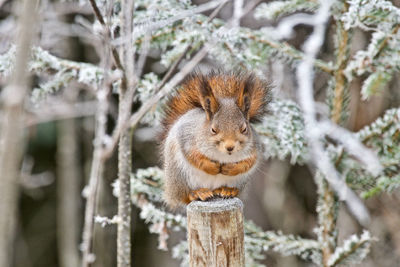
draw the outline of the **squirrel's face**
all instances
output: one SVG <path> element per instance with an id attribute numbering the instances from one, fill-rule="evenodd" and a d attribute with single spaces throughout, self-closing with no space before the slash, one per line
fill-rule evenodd
<path id="1" fill-rule="evenodd" d="M 245 116 L 242 111 L 237 105 L 234 99 L 221 99 L 219 102 L 219 107 L 217 112 L 207 121 L 205 126 L 209 140 L 214 144 L 218 151 L 225 154 L 232 155 L 242 150 L 251 142 L 252 138 L 251 128 Z"/>

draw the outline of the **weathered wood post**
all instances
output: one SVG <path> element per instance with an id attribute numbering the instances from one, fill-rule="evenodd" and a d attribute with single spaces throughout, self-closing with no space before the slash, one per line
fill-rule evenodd
<path id="1" fill-rule="evenodd" d="M 191 267 L 244 267 L 244 241 L 243 218 L 243 202 L 237 198 L 232 199 L 217 199 L 205 202 L 196 201 L 191 203 L 187 206 L 188 236 L 188 240 L 190 263 Z"/>

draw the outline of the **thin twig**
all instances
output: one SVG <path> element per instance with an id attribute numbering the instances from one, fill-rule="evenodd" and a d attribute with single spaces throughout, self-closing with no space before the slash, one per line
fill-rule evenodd
<path id="1" fill-rule="evenodd" d="M 346 77 L 344 73 L 344 69 L 345 69 L 349 60 L 349 53 L 350 35 L 349 31 L 344 29 L 343 21 L 338 20 L 336 21 L 337 33 L 337 46 L 338 44 L 337 53 L 337 57 L 336 62 L 337 66 L 334 72 L 335 86 L 334 91 L 333 108 L 331 116 L 332 121 L 339 124 L 342 116 L 343 108 L 344 110 L 345 95 L 347 88 L 348 82 Z M 345 11 L 346 12 L 348 8 L 348 3 L 344 3 Z"/>
<path id="2" fill-rule="evenodd" d="M 107 26 L 105 24 L 105 22 L 100 10 L 99 9 L 95 1 L 96 0 L 89 0 L 94 12 L 96 17 L 103 26 Z"/>
<path id="3" fill-rule="evenodd" d="M 109 26 L 106 24 L 102 14 L 95 1 L 96 0 L 90 0 L 90 3 L 93 9 L 95 15 L 98 20 L 102 26 L 103 26 L 107 33 L 107 37 L 111 39 L 111 32 Z M 112 55 L 117 68 L 123 71 L 123 66 L 122 66 L 120 58 L 118 52 L 114 46 L 112 46 Z"/>
<path id="4" fill-rule="evenodd" d="M 83 253 L 82 260 L 82 267 L 89 267 L 91 263 L 95 260 L 95 256 L 92 251 L 93 227 L 98 185 L 103 176 L 105 158 L 102 157 L 102 149 L 106 134 L 106 130 L 108 106 L 108 101 L 109 89 L 111 81 L 107 71 L 105 71 L 102 83 L 96 94 L 98 104 L 95 119 L 95 130 L 94 147 L 89 180 L 87 187 L 87 197 L 85 211 L 84 224 L 82 238 L 82 244 L 81 248 Z M 101 46 L 103 55 L 102 62 L 104 69 L 110 69 L 110 61 L 112 48 L 109 47 L 109 39 L 110 35 L 107 34 L 104 38 L 103 42 Z"/>
<path id="5" fill-rule="evenodd" d="M 118 156 L 118 179 L 119 183 L 118 210 L 117 251 L 117 267 L 131 267 L 131 188 L 130 177 L 132 169 L 131 163 L 132 161 L 131 149 L 132 151 L 132 132 L 130 128 L 126 128 L 121 131 L 121 135 L 119 139 Z M 121 56 L 123 66 L 125 70 L 123 74 L 125 78 L 125 86 L 120 86 L 119 99 L 119 104 L 118 125 L 124 125 L 131 115 L 131 110 L 132 100 L 136 87 L 135 66 L 134 57 L 133 22 L 134 4 L 132 0 L 123 0 L 121 3 L 121 34 L 127 41 L 122 45 Z"/>
<path id="6" fill-rule="evenodd" d="M 389 39 L 396 35 L 400 28 L 400 24 L 398 23 L 393 29 L 391 33 L 392 34 L 387 35 L 383 41 L 380 44 L 378 48 L 378 52 L 375 54 L 374 59 L 376 59 L 380 55 L 384 48 L 388 43 Z"/>
<path id="7" fill-rule="evenodd" d="M 93 221 L 97 190 L 98 184 L 103 175 L 104 165 L 104 160 L 102 156 L 102 151 L 103 141 L 106 134 L 106 129 L 108 105 L 107 97 L 108 95 L 108 86 L 105 75 L 103 84 L 99 89 L 97 94 L 98 106 L 95 119 L 96 124 L 95 129 L 94 147 L 92 163 L 91 164 L 91 170 L 87 189 L 88 194 L 86 202 L 85 213 L 82 247 L 83 254 L 82 263 L 82 267 L 88 267 L 94 260 L 94 256 L 91 251 L 92 247 L 93 229 Z"/>
<path id="8" fill-rule="evenodd" d="M 324 202 L 320 204 L 327 208 L 321 210 L 319 217 L 319 224 L 321 228 L 321 242 L 325 244 L 322 248 L 322 262 L 326 267 L 329 259 L 334 252 L 337 245 L 337 235 L 336 226 L 338 210 L 338 200 L 335 191 L 331 188 L 325 179 L 321 178 L 320 184 L 318 183 L 319 188 L 318 192 L 321 194 L 320 201 Z M 347 80 L 344 74 L 344 69 L 346 66 L 349 59 L 349 44 L 350 42 L 349 33 L 345 30 L 341 21 L 337 20 L 336 22 L 337 32 L 336 39 L 337 37 L 337 48 L 336 69 L 334 73 L 335 84 L 331 118 L 334 123 L 339 123 L 341 119 L 345 100 L 345 91 L 348 84 Z M 348 4 L 345 4 L 345 8 L 348 9 Z"/>

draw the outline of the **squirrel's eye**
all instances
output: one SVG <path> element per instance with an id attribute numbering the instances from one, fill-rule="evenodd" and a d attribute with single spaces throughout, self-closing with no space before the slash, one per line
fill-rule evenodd
<path id="1" fill-rule="evenodd" d="M 215 128 L 211 127 L 211 130 L 212 134 L 217 134 L 217 130 Z"/>
<path id="2" fill-rule="evenodd" d="M 247 131 L 247 126 L 244 124 L 241 128 L 241 130 L 240 130 L 242 134 L 246 133 Z"/>

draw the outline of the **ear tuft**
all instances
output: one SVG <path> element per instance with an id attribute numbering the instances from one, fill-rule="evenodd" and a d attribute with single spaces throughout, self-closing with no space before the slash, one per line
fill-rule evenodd
<path id="1" fill-rule="evenodd" d="M 240 89 L 237 101 L 238 105 L 242 111 L 245 117 L 249 120 L 250 118 L 249 109 L 250 111 L 251 95 L 253 90 L 254 84 L 254 76 L 250 74 L 248 76 L 244 78 L 240 86 Z"/>
<path id="2" fill-rule="evenodd" d="M 203 77 L 199 77 L 200 81 L 199 90 L 201 99 L 200 100 L 203 110 L 206 112 L 207 120 L 211 120 L 216 111 L 217 111 L 218 105 L 211 88 L 206 77 L 202 76 Z"/>
<path id="3" fill-rule="evenodd" d="M 248 94 L 245 94 L 243 97 L 243 113 L 247 120 L 249 120 L 249 116 L 250 104 L 250 98 Z"/>
<path id="4" fill-rule="evenodd" d="M 207 120 L 211 120 L 213 116 L 213 114 L 211 106 L 211 101 L 210 97 L 206 96 L 208 97 L 205 97 L 204 102 L 205 102 L 204 109 L 206 113 L 207 119 Z"/>

